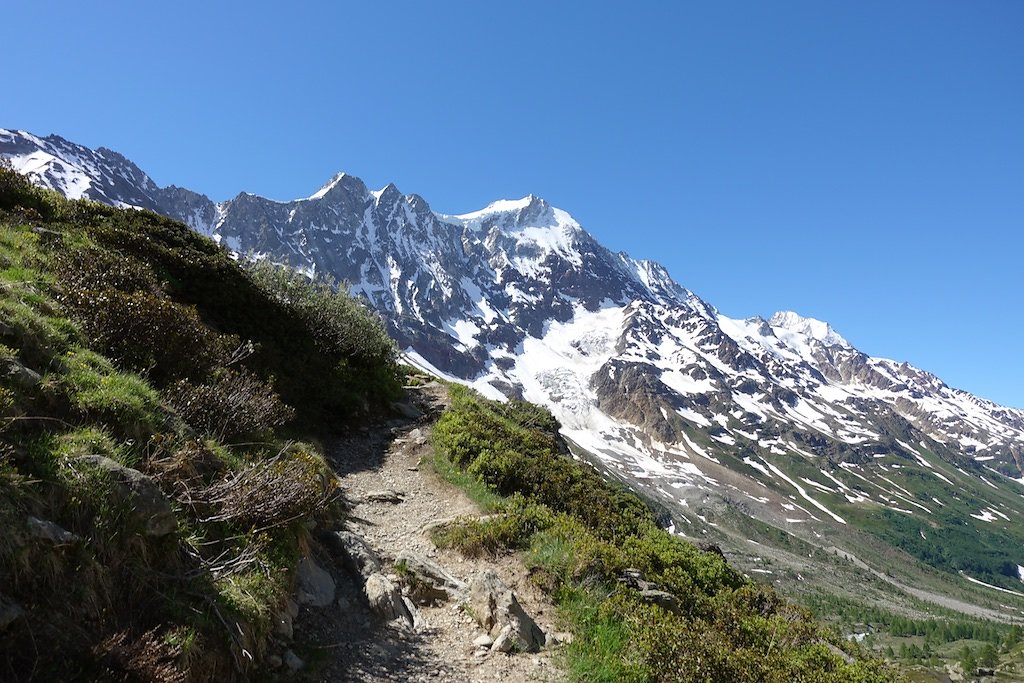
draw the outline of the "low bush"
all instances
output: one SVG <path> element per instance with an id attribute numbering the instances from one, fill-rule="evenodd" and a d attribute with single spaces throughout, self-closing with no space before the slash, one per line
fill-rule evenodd
<path id="1" fill-rule="evenodd" d="M 515 494 L 501 505 L 496 513 L 484 519 L 474 518 L 464 518 L 442 527 L 433 533 L 433 541 L 441 547 L 455 547 L 465 555 L 472 557 L 487 555 L 493 556 L 514 549 L 524 549 L 528 547 L 534 535 L 552 526 L 555 522 L 555 515 L 546 507 L 529 502 L 520 494 Z"/>
<path id="2" fill-rule="evenodd" d="M 389 337 L 379 316 L 349 294 L 347 286 L 323 275 L 311 279 L 292 269 L 272 264 L 267 261 L 257 261 L 247 266 L 256 283 L 273 298 L 300 312 L 312 332 L 321 351 L 329 355 L 347 359 L 350 365 L 360 367 L 394 366 L 396 362 L 397 348 L 393 340 Z"/>
<path id="3" fill-rule="evenodd" d="M 358 345 L 360 332 L 343 347 L 338 336 L 348 323 L 327 328 L 335 341 L 321 344 L 327 322 L 269 295 L 219 247 L 179 223 L 145 212 L 72 201 L 33 187 L 9 169 L 0 168 L 0 481 L 0 597 L 19 612 L 0 638 L 0 680 L 236 680 L 248 677 L 266 651 L 274 620 L 287 598 L 311 518 L 335 516 L 336 478 L 315 448 L 302 442 L 280 447 L 287 437 L 313 438 L 395 396 L 398 385 L 393 356 L 381 363 Z M 149 529 L 132 500 L 137 484 L 160 511 L 162 525 Z M 81 456 L 103 456 L 139 472 L 108 469 L 108 463 Z M 225 445 L 241 435 L 256 436 L 256 443 Z M 283 429 L 293 411 L 284 402 L 297 408 L 298 418 Z"/>
<path id="4" fill-rule="evenodd" d="M 568 666 L 573 679 L 590 681 L 687 682 L 729 681 L 735 683 L 810 681 L 881 683 L 898 679 L 879 662 L 862 658 L 849 664 L 839 650 L 851 647 L 818 627 L 806 612 L 782 600 L 770 587 L 756 585 L 729 566 L 721 554 L 704 551 L 656 527 L 653 514 L 636 496 L 603 480 L 594 470 L 572 459 L 558 434 L 558 424 L 547 411 L 518 402 L 503 404 L 487 401 L 465 387 L 450 388 L 452 404 L 434 428 L 435 447 L 448 461 L 501 497 L 497 517 L 465 521 L 441 530 L 436 540 L 473 556 L 529 548 L 528 563 L 535 581 L 556 597 L 562 617 L 577 634 L 568 651 Z M 647 601 L 627 578 L 637 573 L 663 593 Z"/>
<path id="5" fill-rule="evenodd" d="M 125 292 L 109 287 L 97 290 L 70 290 L 61 298 L 81 324 L 90 345 L 125 368 L 135 372 L 144 373 L 158 386 L 164 386 L 174 380 L 182 378 L 201 378 L 230 358 L 232 351 L 242 345 L 238 337 L 215 332 L 204 324 L 194 307 L 180 304 L 148 292 Z"/>
<path id="6" fill-rule="evenodd" d="M 214 372 L 208 381 L 198 385 L 185 380 L 178 381 L 166 390 L 165 395 L 180 417 L 201 434 L 221 440 L 228 440 L 245 435 L 255 435 L 285 424 L 293 417 L 294 411 L 283 403 L 269 382 L 263 381 L 253 373 L 244 369 L 236 370 L 225 368 Z"/>
<path id="7" fill-rule="evenodd" d="M 240 528 L 265 530 L 314 517 L 338 498 L 337 479 L 322 457 L 306 444 L 294 444 L 288 446 L 271 458 L 253 461 L 204 489 L 191 493 L 191 502 L 211 511 L 203 520 L 210 522 L 226 522 Z"/>

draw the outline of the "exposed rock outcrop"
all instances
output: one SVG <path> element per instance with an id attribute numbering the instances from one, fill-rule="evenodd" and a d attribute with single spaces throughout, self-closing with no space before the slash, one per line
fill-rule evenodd
<path id="1" fill-rule="evenodd" d="M 386 621 L 400 620 L 410 627 L 414 625 L 414 617 L 403 599 L 400 589 L 385 576 L 379 573 L 369 576 L 363 589 L 372 610 Z"/>
<path id="2" fill-rule="evenodd" d="M 452 575 L 436 562 L 415 552 L 405 550 L 398 554 L 396 564 L 400 566 L 407 576 L 407 589 L 410 597 L 416 604 L 429 604 L 437 602 L 442 602 L 467 593 L 468 587 L 465 583 Z"/>
<path id="3" fill-rule="evenodd" d="M 98 455 L 85 455 L 73 459 L 77 465 L 95 468 L 111 478 L 113 485 L 110 490 L 116 497 L 116 503 L 124 505 L 129 511 L 129 518 L 137 524 L 142 532 L 148 536 L 159 537 L 170 533 L 177 528 L 177 522 L 169 500 L 164 496 L 155 480 L 137 470 L 124 466 L 109 458 Z"/>
<path id="4" fill-rule="evenodd" d="M 501 580 L 493 570 L 483 570 L 470 581 L 468 606 L 471 613 L 476 620 L 494 639 L 491 649 L 503 652 L 519 651 L 528 652 L 536 652 L 545 644 L 546 640 L 544 633 L 530 616 L 526 614 L 513 593 Z"/>
<path id="5" fill-rule="evenodd" d="M 316 563 L 312 558 L 306 557 L 300 563 L 296 571 L 296 596 L 299 604 L 315 607 L 326 607 L 334 601 L 336 585 L 330 574 Z"/>

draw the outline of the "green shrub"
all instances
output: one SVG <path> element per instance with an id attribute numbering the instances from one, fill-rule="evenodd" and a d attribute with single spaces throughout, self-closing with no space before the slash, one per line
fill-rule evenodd
<path id="1" fill-rule="evenodd" d="M 634 495 L 606 482 L 592 469 L 578 464 L 568 456 L 565 444 L 557 435 L 557 423 L 547 410 L 521 402 L 508 405 L 486 401 L 467 388 L 453 385 L 450 390 L 453 406 L 440 417 L 434 429 L 434 443 L 450 460 L 484 482 L 500 495 L 508 496 L 518 491 L 554 510 L 578 518 L 605 538 L 627 538 L 654 524 L 654 514 Z"/>
<path id="2" fill-rule="evenodd" d="M 439 460 L 461 468 L 468 480 L 477 480 L 508 501 L 496 507 L 505 513 L 485 521 L 467 520 L 441 530 L 436 537 L 441 544 L 459 547 L 466 555 L 489 554 L 529 547 L 528 562 L 533 580 L 557 598 L 560 614 L 577 636 L 566 652 L 569 672 L 574 681 L 694 682 L 725 681 L 732 683 L 811 681 L 878 683 L 895 680 L 895 674 L 876 661 L 847 663 L 826 644 L 831 636 L 817 627 L 808 613 L 782 600 L 770 587 L 756 585 L 731 568 L 720 554 L 702 550 L 656 527 L 653 514 L 636 496 L 603 480 L 594 470 L 573 460 L 558 435 L 558 424 L 548 411 L 519 402 L 501 404 L 485 400 L 467 388 L 452 386 L 450 408 L 435 425 L 434 438 Z M 619 581 L 627 569 L 639 570 L 645 580 L 674 596 L 671 610 L 643 600 L 640 592 Z"/>
<path id="3" fill-rule="evenodd" d="M 212 512 L 204 516 L 206 521 L 227 522 L 239 528 L 264 530 L 315 517 L 337 499 L 338 482 L 329 466 L 313 447 L 306 444 L 291 444 L 282 449 L 273 457 L 251 461 L 238 470 L 214 482 L 204 489 L 190 493 L 191 501 Z"/>
<path id="4" fill-rule="evenodd" d="M 152 270 L 137 259 L 87 243 L 75 248 L 65 248 L 54 253 L 53 264 L 63 285 L 72 290 L 79 291 L 93 291 L 111 288 L 127 293 L 142 291 L 157 294 L 160 289 L 158 280 Z"/>
<path id="5" fill-rule="evenodd" d="M 293 417 L 294 411 L 282 402 L 270 383 L 264 381 L 245 369 L 235 370 L 225 368 L 215 372 L 207 382 L 197 385 L 183 379 L 169 387 L 165 394 L 169 402 L 186 422 L 200 433 L 221 440 L 260 433 L 284 424 Z"/>
<path id="6" fill-rule="evenodd" d="M 217 333 L 204 324 L 194 307 L 180 304 L 166 298 L 142 291 L 127 293 L 110 287 L 97 290 L 70 290 L 61 298 L 80 322 L 93 348 L 99 350 L 127 370 L 144 373 L 159 387 L 179 378 L 200 378 L 229 359 L 232 351 L 241 345 L 237 337 Z"/>
<path id="7" fill-rule="evenodd" d="M 94 290 L 104 294 L 119 287 L 143 287 L 125 301 L 126 291 L 114 303 L 119 311 L 149 295 L 194 308 L 199 320 L 178 320 L 182 324 L 200 322 L 210 330 L 252 343 L 254 352 L 244 360 L 245 367 L 264 379 L 276 377 L 275 388 L 285 402 L 297 410 L 295 429 L 322 429 L 396 399 L 401 394 L 394 349 L 378 319 L 344 293 L 335 293 L 322 285 L 296 286 L 293 291 L 306 292 L 308 296 L 280 296 L 233 261 L 225 250 L 181 224 L 145 211 L 108 211 L 87 226 L 88 249 L 92 247 L 140 264 L 156 278 L 157 293 L 135 268 L 108 281 L 99 272 L 81 279 L 81 305 L 74 309 L 87 319 L 95 316 L 89 309 Z M 202 372 L 186 377 L 161 369 L 160 357 L 133 357 L 140 349 L 130 343 L 107 351 L 118 360 L 124 357 L 132 370 L 154 364 L 150 377 L 158 387 L 183 378 L 196 384 L 202 381 Z M 203 357 L 219 357 L 208 350 L 198 354 L 196 344 L 187 339 L 177 347 L 191 349 L 202 366 Z M 144 336 L 148 330 L 116 330 L 112 336 Z M 283 274 L 284 279 L 304 282 L 301 274 Z M 96 290 L 88 288 L 102 281 L 103 287 Z M 96 324 L 93 331 L 106 329 L 106 325 Z M 195 333 L 195 325 L 185 327 Z"/>
<path id="8" fill-rule="evenodd" d="M 20 212 L 28 218 L 37 217 L 41 219 L 48 219 L 57 216 L 68 202 L 65 198 L 55 192 L 36 187 L 25 177 L 11 168 L 8 161 L 0 159 L 0 210 Z"/>
<path id="9" fill-rule="evenodd" d="M 433 539 L 438 546 L 458 548 L 464 555 L 472 557 L 487 555 L 494 556 L 510 550 L 527 548 L 535 534 L 553 525 L 556 517 L 547 507 L 528 502 L 522 495 L 514 495 L 501 506 L 498 513 L 485 519 L 465 518 L 445 526 L 434 532 Z"/>
<path id="10" fill-rule="evenodd" d="M 256 283 L 275 299 L 300 312 L 312 332 L 317 344 L 324 353 L 347 359 L 350 364 L 358 366 L 396 365 L 397 347 L 388 335 L 379 317 L 349 294 L 347 285 L 333 281 L 330 277 L 322 275 L 313 280 L 292 269 L 272 264 L 267 261 L 258 261 L 249 265 L 249 271 Z"/>

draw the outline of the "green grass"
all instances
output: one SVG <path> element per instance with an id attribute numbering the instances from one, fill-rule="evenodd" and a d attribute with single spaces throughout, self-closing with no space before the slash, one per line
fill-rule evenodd
<path id="1" fill-rule="evenodd" d="M 290 592 L 294 567 L 310 542 L 308 524 L 333 520 L 336 479 L 312 441 L 339 425 L 384 409 L 399 387 L 393 346 L 381 342 L 381 323 L 345 294 L 289 276 L 297 297 L 285 302 L 231 259 L 224 250 L 183 225 L 150 213 L 70 201 L 34 186 L 0 164 L 0 362 L 13 369 L 20 363 L 42 376 L 37 384 L 0 375 L 0 582 L 4 597 L 25 607 L 25 615 L 8 626 L 0 640 L 0 680 L 76 680 L 165 680 L 149 663 L 176 652 L 169 665 L 196 680 L 230 680 L 249 675 L 241 646 L 257 660 L 265 653 L 274 615 Z M 171 502 L 178 527 L 160 538 L 141 534 L 122 485 L 113 476 L 77 458 L 99 454 L 147 475 Z M 28 516 L 54 523 L 75 536 L 58 547 L 32 534 Z M 232 423 L 211 431 L 201 418 L 212 411 Z M 194 391 L 174 394 L 169 389 L 185 378 Z M 274 414 L 249 420 L 254 405 Z M 201 393 L 202 410 L 188 405 Z M 217 436 L 238 436 L 236 446 Z M 292 408 L 278 408 L 277 395 Z"/>
<path id="2" fill-rule="evenodd" d="M 457 467 L 439 450 L 435 450 L 431 463 L 434 470 L 440 477 L 464 491 L 470 499 L 486 512 L 493 512 L 500 507 L 502 500 L 501 496 L 497 495 L 488 485 L 478 478 L 465 472 Z"/>
<path id="3" fill-rule="evenodd" d="M 91 351 L 79 350 L 68 353 L 62 360 L 67 369 L 66 373 L 58 376 L 57 385 L 66 392 L 73 407 L 82 415 L 136 436 L 148 435 L 154 431 L 163 420 L 161 415 L 159 394 L 144 380 L 136 375 L 118 372 L 109 360 Z"/>
<path id="4" fill-rule="evenodd" d="M 522 402 L 503 404 L 488 401 L 464 387 L 451 386 L 451 407 L 435 425 L 434 437 L 438 460 L 450 480 L 461 480 L 480 491 L 498 516 L 485 523 L 467 521 L 440 532 L 438 540 L 473 554 L 526 549 L 532 577 L 557 601 L 560 617 L 576 638 L 566 652 L 566 667 L 573 680 L 698 681 L 895 681 L 898 675 L 817 624 L 806 613 L 777 596 L 771 588 L 754 584 L 730 567 L 720 555 L 703 551 L 657 528 L 653 513 L 634 495 L 601 479 L 595 472 L 572 459 L 549 412 Z M 673 595 L 678 607 L 673 611 L 645 602 L 637 591 L 622 586 L 618 580 L 626 568 L 638 568 L 647 580 Z M 853 651 L 857 659 L 849 665 L 822 644 L 826 642 Z M 451 467 L 464 472 L 463 477 L 452 476 Z M 505 500 L 496 504 L 495 494 Z"/>

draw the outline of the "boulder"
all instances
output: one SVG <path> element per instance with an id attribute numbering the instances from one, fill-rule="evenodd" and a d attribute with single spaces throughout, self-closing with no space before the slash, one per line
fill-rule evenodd
<path id="1" fill-rule="evenodd" d="M 408 592 L 413 601 L 418 604 L 430 604 L 441 601 L 445 601 L 453 597 L 467 594 L 467 585 L 449 573 L 439 563 L 412 551 L 404 550 L 398 555 L 396 564 L 404 568 Z"/>
<path id="2" fill-rule="evenodd" d="M 633 568 L 629 568 L 622 571 L 618 577 L 618 581 L 628 587 L 638 591 L 642 600 L 651 604 L 655 604 L 676 614 L 680 613 L 679 599 L 673 594 L 663 590 L 655 583 L 646 580 L 641 570 Z"/>
<path id="3" fill-rule="evenodd" d="M 507 654 L 514 652 L 517 647 L 518 640 L 510 624 L 506 624 L 501 629 L 493 641 L 491 648 L 494 651 L 501 652 Z"/>
<path id="4" fill-rule="evenodd" d="M 16 603 L 0 595 L 0 632 L 4 631 L 12 623 L 24 614 L 24 610 Z"/>
<path id="5" fill-rule="evenodd" d="M 368 577 L 381 572 L 381 561 L 374 551 L 364 539 L 356 534 L 346 531 L 337 531 L 324 535 L 323 540 L 327 546 L 344 567 L 354 574 L 361 577 L 364 584 Z"/>
<path id="6" fill-rule="evenodd" d="M 404 493 L 390 489 L 375 491 L 367 493 L 362 499 L 363 502 L 374 502 L 392 504 L 398 504 L 404 501 L 405 497 Z"/>
<path id="7" fill-rule="evenodd" d="M 662 590 L 654 589 L 645 589 L 640 591 L 640 595 L 641 599 L 648 603 L 657 605 L 666 610 L 680 615 L 681 611 L 678 598 L 671 593 Z"/>
<path id="8" fill-rule="evenodd" d="M 411 420 L 416 420 L 422 416 L 422 412 L 417 407 L 406 401 L 396 402 L 391 403 L 391 407 L 394 412 L 404 418 Z"/>
<path id="9" fill-rule="evenodd" d="M 26 519 L 26 523 L 30 537 L 39 540 L 44 540 L 58 546 L 70 544 L 79 541 L 80 537 L 64 529 L 58 525 L 50 521 L 37 518 L 29 515 Z"/>
<path id="10" fill-rule="evenodd" d="M 286 641 L 291 641 L 294 635 L 293 619 L 287 607 L 274 614 L 272 621 L 274 635 Z"/>
<path id="11" fill-rule="evenodd" d="M 404 601 L 399 589 L 383 574 L 378 573 L 370 576 L 367 580 L 364 589 L 370 608 L 379 616 L 387 621 L 399 620 L 411 627 L 414 623 L 414 618 Z"/>
<path id="12" fill-rule="evenodd" d="M 38 385 L 41 381 L 41 374 L 25 366 L 15 359 L 11 358 L 2 358 L 0 361 L 0 375 L 6 378 L 22 388 L 26 389 L 30 389 Z"/>
<path id="13" fill-rule="evenodd" d="M 283 662 L 288 671 L 294 674 L 300 670 L 304 665 L 303 660 L 298 657 L 295 652 L 290 649 L 285 651 L 283 658 Z"/>
<path id="14" fill-rule="evenodd" d="M 169 501 L 163 494 L 154 479 L 134 469 L 124 466 L 109 458 L 98 455 L 86 455 L 75 458 L 75 462 L 96 468 L 110 476 L 114 484 L 111 492 L 118 498 L 116 502 L 125 505 L 130 511 L 131 518 L 141 529 L 143 534 L 156 537 L 168 534 L 177 529 L 177 522 Z"/>
<path id="15" fill-rule="evenodd" d="M 492 649 L 504 652 L 518 651 L 535 652 L 545 644 L 545 637 L 543 632 L 521 606 L 512 591 L 501 580 L 493 570 L 484 570 L 475 576 L 470 583 L 468 607 L 476 620 L 495 639 Z"/>
<path id="16" fill-rule="evenodd" d="M 296 597 L 299 604 L 315 607 L 325 607 L 331 604 L 334 600 L 336 585 L 330 574 L 322 568 L 310 557 L 305 557 L 300 563 L 296 571 Z"/>

